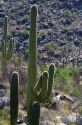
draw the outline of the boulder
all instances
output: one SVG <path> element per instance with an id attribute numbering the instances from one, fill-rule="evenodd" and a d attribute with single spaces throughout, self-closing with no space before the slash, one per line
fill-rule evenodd
<path id="1" fill-rule="evenodd" d="M 5 95 L 5 91 L 2 89 L 0 89 L 0 97 L 6 96 Z"/>

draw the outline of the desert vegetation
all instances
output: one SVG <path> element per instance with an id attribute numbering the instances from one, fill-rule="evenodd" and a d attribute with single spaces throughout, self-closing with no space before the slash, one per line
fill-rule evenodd
<path id="1" fill-rule="evenodd" d="M 61 0 L 55 1 L 57 0 L 47 0 L 49 1 L 43 0 L 39 1 L 33 0 L 29 1 L 23 0 L 18 1 L 14 0 L 12 1 L 6 0 L 2 0 L 0 3 L 1 8 L 0 11 L 0 42 L 1 40 L 0 49 L 0 108 L 0 125 L 82 125 L 82 41 L 81 43 L 82 37 L 82 32 L 80 28 L 82 24 L 81 23 L 81 11 L 82 7 L 80 5 L 82 1 L 67 0 L 65 1 Z"/>

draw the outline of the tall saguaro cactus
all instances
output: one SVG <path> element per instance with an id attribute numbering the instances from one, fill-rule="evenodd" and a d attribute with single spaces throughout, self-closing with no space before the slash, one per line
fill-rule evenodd
<path id="1" fill-rule="evenodd" d="M 32 106 L 35 101 L 41 102 L 45 102 L 50 97 L 52 89 L 54 74 L 54 64 L 51 64 L 49 68 L 49 71 L 48 72 L 46 71 L 43 72 L 40 77 L 37 83 L 37 35 L 36 30 L 37 30 L 36 26 L 37 27 L 36 23 L 37 19 L 37 8 L 34 4 L 34 6 L 32 6 L 31 13 L 31 20 L 30 33 L 29 46 L 28 57 L 29 55 L 28 70 L 28 81 L 26 87 L 27 89 L 26 90 L 27 96 L 26 94 L 27 102 L 27 112 L 29 125 L 32 125 Z"/>
<path id="2" fill-rule="evenodd" d="M 19 77 L 17 72 L 13 72 L 11 80 L 10 89 L 10 121 L 11 125 L 16 125 L 17 124 L 18 110 L 18 89 Z"/>
<path id="3" fill-rule="evenodd" d="M 14 40 L 15 39 L 11 38 L 8 49 L 6 44 L 7 38 L 7 28 L 8 18 L 9 17 L 5 16 L 4 21 L 4 26 L 3 33 L 2 46 L 1 44 L 2 51 L 1 49 L 2 55 L 1 59 L 2 65 L 2 75 L 5 80 L 8 70 L 7 69 L 7 62 L 11 59 L 13 52 Z"/>

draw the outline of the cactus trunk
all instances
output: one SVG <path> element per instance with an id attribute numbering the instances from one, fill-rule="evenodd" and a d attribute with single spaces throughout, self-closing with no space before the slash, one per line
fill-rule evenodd
<path id="1" fill-rule="evenodd" d="M 34 102 L 37 101 L 40 103 L 41 102 L 45 102 L 47 99 L 48 98 L 50 97 L 52 89 L 54 74 L 54 64 L 51 64 L 49 68 L 49 71 L 48 72 L 44 71 L 41 75 L 38 82 L 37 81 L 37 44 L 36 33 L 36 29 L 37 13 L 37 8 L 34 4 L 34 6 L 32 6 L 31 13 L 31 23 L 30 32 L 29 47 L 28 55 L 29 59 L 28 66 L 28 78 L 27 76 L 28 80 L 27 78 L 28 81 L 26 87 L 26 95 L 27 107 L 27 111 L 28 121 L 29 125 L 39 125 L 39 117 L 37 117 L 37 121 L 35 120 L 33 116 L 34 116 L 34 113 L 36 109 L 36 106 L 33 107 L 35 108 L 32 107 Z M 37 116 L 36 113 L 35 115 Z M 34 120 L 34 124 L 33 122 Z M 39 107 L 38 108 L 39 110 Z"/>
<path id="2" fill-rule="evenodd" d="M 31 125 L 39 125 L 40 123 L 40 103 L 38 102 L 34 102 L 32 106 L 32 120 Z"/>
<path id="3" fill-rule="evenodd" d="M 17 124 L 18 110 L 18 85 L 19 79 L 18 78 L 18 74 L 19 73 L 15 72 L 12 74 L 12 77 L 10 87 L 10 121 L 11 125 L 16 125 Z"/>
<path id="4" fill-rule="evenodd" d="M 14 41 L 13 37 L 10 41 L 8 49 L 6 44 L 7 38 L 7 26 L 8 18 L 9 17 L 5 16 L 4 21 L 3 35 L 3 38 L 1 42 L 2 42 L 1 45 L 1 51 L 2 55 L 1 59 L 2 69 L 2 75 L 3 79 L 6 79 L 7 77 L 8 71 L 7 66 L 7 62 L 11 59 L 13 52 Z"/>
<path id="5" fill-rule="evenodd" d="M 29 56 L 28 71 L 28 81 L 27 85 L 28 83 L 27 88 L 27 111 L 28 115 L 29 123 L 31 125 L 32 118 L 31 120 L 32 113 L 31 115 L 32 111 L 32 105 L 35 100 L 35 95 L 33 93 L 32 89 L 35 85 L 37 78 L 37 65 L 36 67 L 37 63 L 36 62 L 37 54 L 36 49 L 37 51 L 36 47 L 37 49 L 36 38 L 36 24 L 37 10 L 36 6 L 33 6 L 31 10 L 31 23 L 30 32 L 29 47 L 29 51 L 28 56 Z"/>

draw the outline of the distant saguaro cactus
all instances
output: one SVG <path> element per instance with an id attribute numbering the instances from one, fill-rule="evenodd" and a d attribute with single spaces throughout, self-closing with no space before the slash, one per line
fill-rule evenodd
<path id="1" fill-rule="evenodd" d="M 15 39 L 11 38 L 8 49 L 6 44 L 7 38 L 7 28 L 8 18 L 9 17 L 5 16 L 4 21 L 4 26 L 3 33 L 3 37 L 1 47 L 2 51 L 1 49 L 2 57 L 1 55 L 2 69 L 2 75 L 5 80 L 6 78 L 6 76 L 8 71 L 7 66 L 7 62 L 11 59 L 13 52 L 14 40 Z"/>
<path id="2" fill-rule="evenodd" d="M 37 83 L 37 41 L 36 43 L 37 39 L 36 27 L 37 15 L 37 8 L 34 4 L 34 6 L 32 6 L 31 13 L 31 21 L 30 32 L 29 47 L 28 55 L 29 59 L 28 66 L 28 81 L 26 85 L 26 90 L 27 96 L 26 94 L 27 109 L 28 119 L 29 125 L 34 125 L 32 121 L 33 121 L 32 112 L 32 106 L 35 101 L 42 102 L 44 102 L 49 99 L 50 95 L 51 95 L 53 82 L 54 76 L 54 64 L 52 64 L 49 66 L 49 70 L 48 72 L 46 71 L 43 72 L 40 77 Z"/>
<path id="3" fill-rule="evenodd" d="M 18 89 L 19 77 L 17 72 L 13 72 L 10 85 L 10 121 L 11 125 L 16 125 L 17 124 L 18 110 Z"/>

